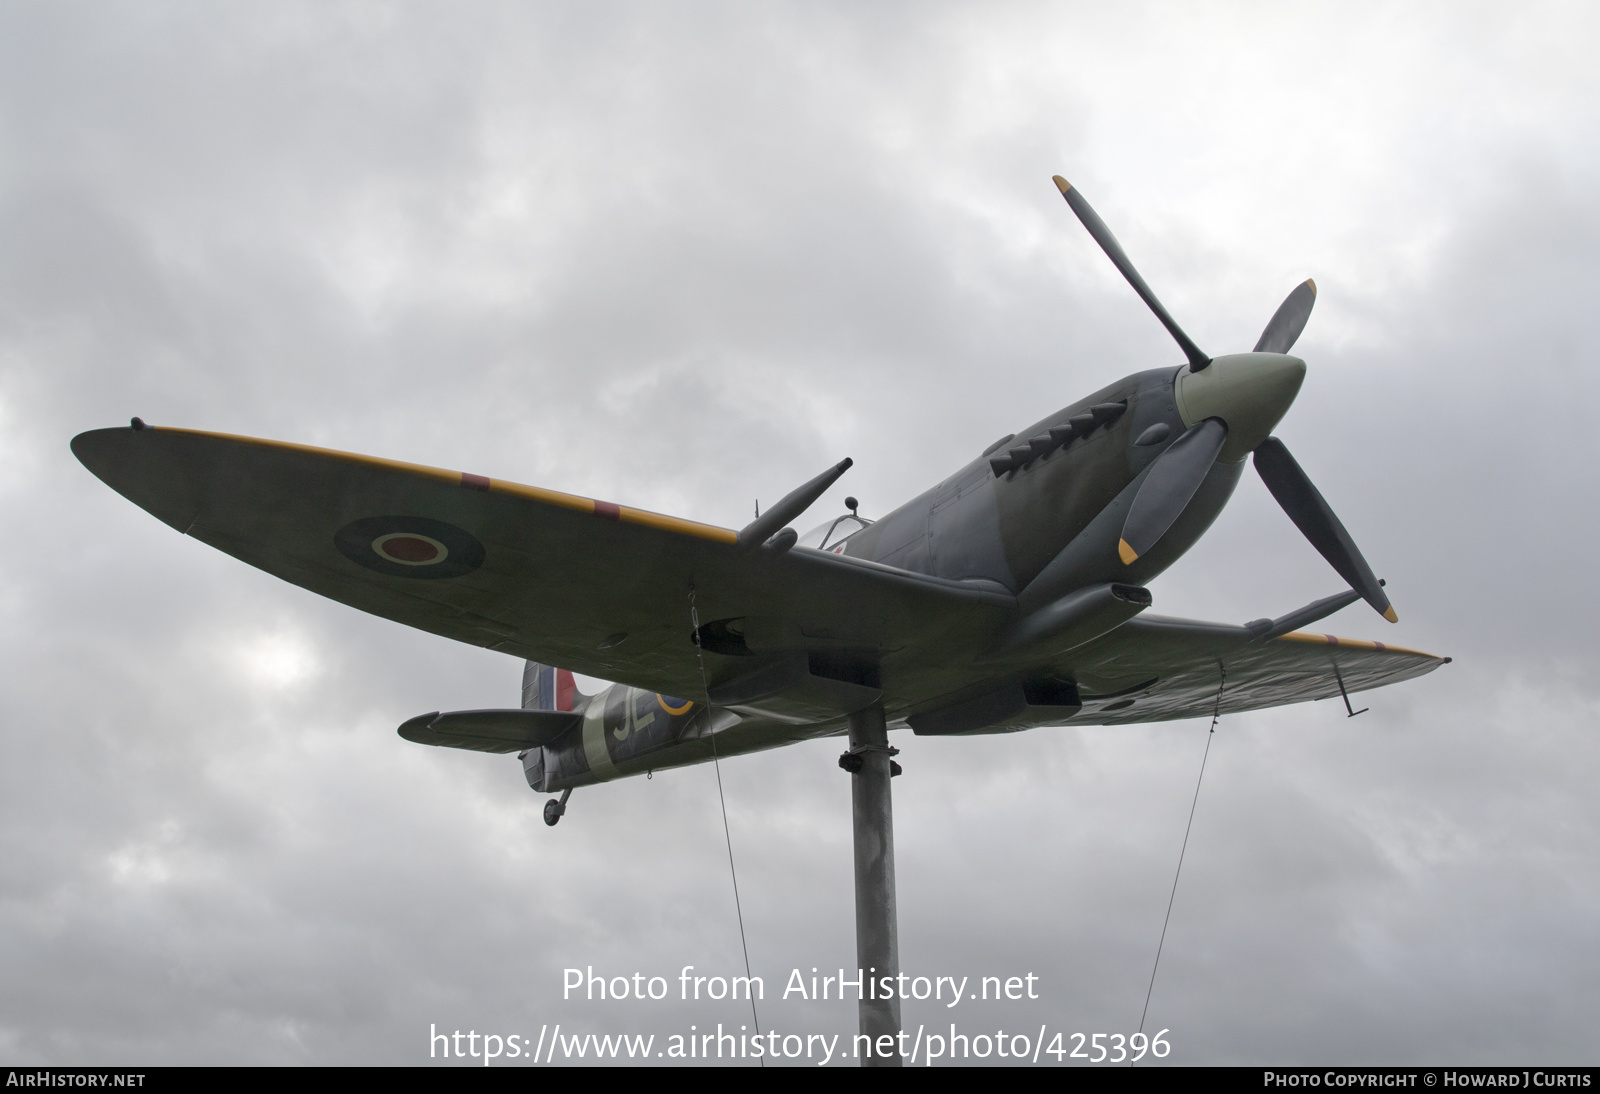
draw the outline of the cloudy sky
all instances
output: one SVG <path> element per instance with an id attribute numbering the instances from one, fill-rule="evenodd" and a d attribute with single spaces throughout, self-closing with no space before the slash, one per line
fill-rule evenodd
<path id="1" fill-rule="evenodd" d="M 1169 1030 L 1173 1061 L 1192 1063 L 1595 1062 L 1593 1016 L 1600 1007 L 1600 682 L 1596 676 L 1596 294 L 1600 287 L 1600 15 L 1580 4 L 86 4 L 0 3 L 0 506 L 0 1060 L 17 1063 L 426 1063 L 430 1030 L 678 1033 L 752 1021 L 742 1005 L 563 1001 L 562 969 L 659 976 L 743 971 L 714 770 L 699 767 L 577 792 L 563 824 L 548 830 L 514 760 L 412 746 L 393 727 L 420 711 L 515 704 L 521 664 L 327 603 L 180 536 L 98 483 L 67 451 L 73 434 L 130 418 L 292 440 L 490 474 L 738 527 L 752 508 L 848 454 L 857 465 L 818 511 L 852 493 L 881 515 L 1006 434 L 1128 372 L 1179 361 L 1174 346 L 1069 214 L 1049 178 L 1064 173 L 1094 202 L 1178 320 L 1212 353 L 1248 348 L 1289 288 L 1313 275 L 1322 295 L 1298 349 L 1311 371 L 1281 434 L 1387 580 L 1402 622 L 1391 628 L 1358 603 L 1327 626 L 1455 656 L 1426 679 L 1365 695 L 1358 720 L 1326 703 L 1224 719 L 1215 738 L 1145 1028 Z M 906 1006 L 909 1027 L 1128 1034 L 1137 1029 L 1208 726 L 1188 722 L 958 740 L 905 739 L 895 794 L 902 964 L 925 975 L 1038 975 L 1037 1001 Z M 854 1005 L 777 999 L 789 971 L 854 963 L 848 782 L 821 741 L 722 765 L 750 959 L 769 987 L 759 1021 L 784 1033 L 851 1033 Z M 1153 587 L 1158 611 L 1241 622 L 1338 591 L 1338 581 L 1249 473 L 1215 529 Z"/>

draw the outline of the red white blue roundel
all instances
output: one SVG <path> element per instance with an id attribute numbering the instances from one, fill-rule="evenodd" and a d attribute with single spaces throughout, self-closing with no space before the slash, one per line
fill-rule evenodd
<path id="1" fill-rule="evenodd" d="M 334 537 L 337 550 L 352 562 L 388 576 L 425 579 L 458 577 L 476 570 L 484 562 L 485 552 L 481 543 L 467 531 L 450 524 L 429 518 L 412 516 L 377 516 L 355 521 L 341 528 Z"/>

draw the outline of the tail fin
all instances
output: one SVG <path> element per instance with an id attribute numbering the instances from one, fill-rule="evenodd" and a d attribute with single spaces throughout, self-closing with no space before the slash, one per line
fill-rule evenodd
<path id="1" fill-rule="evenodd" d="M 522 708 L 526 710 L 573 711 L 581 695 L 577 692 L 573 674 L 567 670 L 529 661 L 525 665 L 522 686 Z"/>

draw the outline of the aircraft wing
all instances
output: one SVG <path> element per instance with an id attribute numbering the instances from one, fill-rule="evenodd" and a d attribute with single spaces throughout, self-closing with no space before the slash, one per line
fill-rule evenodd
<path id="1" fill-rule="evenodd" d="M 1222 682 L 1221 713 L 1234 713 L 1339 696 L 1341 681 L 1348 695 L 1426 674 L 1451 660 L 1419 651 L 1372 641 L 1297 631 L 1265 642 L 1254 639 L 1243 627 L 1142 614 L 1099 640 L 1061 656 L 1058 670 L 1078 682 L 1083 707 L 1071 724 L 1122 724 L 1210 716 L 1217 707 L 1219 686 Z"/>
<path id="2" fill-rule="evenodd" d="M 142 425 L 85 432 L 71 442 L 76 457 L 112 488 L 176 529 L 287 581 L 367 612 L 456 640 L 673 695 L 700 695 L 703 688 L 691 624 L 691 587 L 701 624 L 737 616 L 782 619 L 800 644 L 887 652 L 946 647 L 976 629 L 991 631 L 1016 603 L 996 589 L 915 574 L 861 560 L 802 549 L 782 553 L 738 548 L 733 530 L 486 477 L 306 446 Z M 710 683 L 737 672 L 748 659 L 705 653 Z"/>

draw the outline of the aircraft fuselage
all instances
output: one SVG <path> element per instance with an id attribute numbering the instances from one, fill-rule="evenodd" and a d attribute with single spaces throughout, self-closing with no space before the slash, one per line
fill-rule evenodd
<path id="1" fill-rule="evenodd" d="M 1142 587 L 1190 548 L 1219 515 L 1239 481 L 1249 449 L 1274 426 L 1298 388 L 1304 364 L 1282 355 L 1242 354 L 1215 363 L 1202 391 L 1185 365 L 1137 372 L 1053 413 L 986 451 L 942 482 L 826 550 L 952 581 L 973 583 L 1014 596 L 1018 610 L 986 632 L 964 635 L 964 650 L 951 650 L 945 669 L 951 694 L 982 687 L 986 679 L 1022 681 L 1038 641 L 1017 640 L 1014 654 L 1002 647 L 1005 636 L 1026 635 L 1030 620 L 1049 646 L 1051 610 L 1100 588 L 1132 591 L 1105 595 L 1100 625 L 1054 635 L 1056 645 L 1098 637 L 1150 603 Z M 546 792 L 710 758 L 713 735 L 720 755 L 742 752 L 839 732 L 845 717 L 809 707 L 789 697 L 719 698 L 714 687 L 709 707 L 618 684 L 590 699 L 580 737 L 532 751 L 523 758 L 530 784 Z M 1150 549 L 1129 563 L 1118 554 L 1127 514 L 1150 468 L 1166 449 L 1215 410 L 1239 419 L 1246 437 L 1225 446 L 1177 520 Z M 860 655 L 818 659 L 794 670 L 803 684 L 882 687 L 897 668 L 894 652 Z M 737 643 L 739 653 L 765 623 L 738 618 L 709 621 L 700 631 L 709 652 L 734 652 L 718 643 Z M 1040 709 L 1069 718 L 1076 699 L 1063 689 L 1061 701 L 1045 699 Z M 1239 399 L 1230 389 L 1258 390 L 1269 387 L 1265 414 L 1256 399 Z M 768 667 L 759 658 L 751 673 L 784 671 L 781 660 Z"/>

